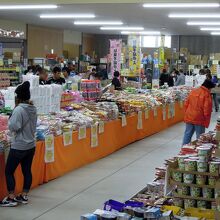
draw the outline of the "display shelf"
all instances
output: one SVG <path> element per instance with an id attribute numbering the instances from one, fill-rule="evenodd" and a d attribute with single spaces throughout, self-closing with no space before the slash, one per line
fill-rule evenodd
<path id="1" fill-rule="evenodd" d="M 202 197 L 197 197 L 187 196 L 179 195 L 175 193 L 176 194 L 172 194 L 174 195 L 169 197 L 170 198 L 175 198 L 186 199 L 199 200 L 211 202 L 216 202 L 216 199 L 214 198 L 210 199 Z"/>
<path id="2" fill-rule="evenodd" d="M 170 182 L 168 182 L 172 185 L 183 186 L 195 187 L 204 188 L 208 188 L 215 189 L 216 185 L 212 186 L 208 185 L 205 185 L 191 184 L 179 182 L 173 181 L 175 180 L 170 180 Z"/>
<path id="3" fill-rule="evenodd" d="M 218 172 L 216 173 L 203 172 L 193 171 L 186 171 L 175 168 L 170 168 L 170 171 L 173 171 L 187 174 L 200 175 L 211 176 L 215 177 L 219 177 L 219 173 Z"/>
<path id="4" fill-rule="evenodd" d="M 18 68 L 6 68 L 0 67 L 0 71 L 12 71 L 19 72 L 21 70 L 19 69 L 18 71 Z"/>

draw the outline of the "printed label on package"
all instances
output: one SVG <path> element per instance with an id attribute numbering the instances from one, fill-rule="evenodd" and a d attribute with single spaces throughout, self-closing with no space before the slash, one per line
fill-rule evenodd
<path id="1" fill-rule="evenodd" d="M 126 117 L 125 115 L 122 115 L 122 127 L 123 127 L 127 126 L 127 122 Z"/>
<path id="2" fill-rule="evenodd" d="M 72 131 L 68 132 L 64 132 L 63 135 L 63 140 L 64 146 L 67 146 L 72 145 Z"/>
<path id="3" fill-rule="evenodd" d="M 54 162 L 55 158 L 54 157 L 54 137 L 51 133 L 50 135 L 45 136 L 45 163 L 49 163 Z"/>
<path id="4" fill-rule="evenodd" d="M 79 140 L 87 138 L 86 137 L 86 126 L 81 126 L 80 128 L 79 126 L 78 134 L 78 138 Z"/>
<path id="5" fill-rule="evenodd" d="M 149 109 L 145 109 L 145 119 L 149 119 Z"/>
<path id="6" fill-rule="evenodd" d="M 100 122 L 99 123 L 99 134 L 104 133 L 104 122 L 102 121 Z"/>
<path id="7" fill-rule="evenodd" d="M 139 111 L 138 114 L 138 119 L 137 128 L 138 130 L 143 129 L 143 125 L 142 116 L 142 111 Z"/>

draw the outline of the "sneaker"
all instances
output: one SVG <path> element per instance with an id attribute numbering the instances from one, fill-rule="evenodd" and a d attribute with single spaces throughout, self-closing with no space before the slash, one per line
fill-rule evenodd
<path id="1" fill-rule="evenodd" d="M 5 198 L 0 202 L 0 206 L 3 207 L 16 207 L 18 204 L 16 201 L 7 197 Z"/>
<path id="2" fill-rule="evenodd" d="M 15 201 L 22 204 L 28 204 L 28 196 L 18 195 L 20 196 L 18 196 L 13 200 Z"/>

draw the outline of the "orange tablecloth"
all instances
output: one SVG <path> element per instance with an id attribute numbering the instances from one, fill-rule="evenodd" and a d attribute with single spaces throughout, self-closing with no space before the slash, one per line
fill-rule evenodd
<path id="1" fill-rule="evenodd" d="M 105 124 L 105 132 L 98 136 L 98 147 L 91 148 L 90 139 L 90 129 L 87 129 L 87 135 L 86 139 L 78 141 L 78 132 L 73 133 L 73 144 L 64 148 L 62 136 L 55 138 L 55 162 L 45 164 L 45 176 L 44 181 L 47 182 L 53 179 L 63 175 L 68 172 L 104 157 L 122 148 L 131 143 L 144 138 L 160 131 L 170 126 L 183 120 L 183 109 L 181 108 L 179 103 L 176 103 L 175 108 L 175 117 L 170 119 L 163 120 L 162 112 L 162 108 L 158 108 L 158 116 L 154 118 L 153 111 L 150 111 L 149 115 L 149 119 L 145 120 L 145 116 L 143 113 L 143 129 L 139 130 L 137 128 L 138 117 L 137 114 L 127 117 L 127 126 L 123 127 L 121 125 L 121 120 L 113 121 Z"/>
<path id="2" fill-rule="evenodd" d="M 63 136 L 55 137 L 55 144 L 54 149 L 55 161 L 51 163 L 45 163 L 44 161 L 45 147 L 44 142 L 38 142 L 32 167 L 33 177 L 33 181 L 32 188 L 63 175 L 68 172 L 90 163 L 106 156 L 136 141 L 156 133 L 170 126 L 183 120 L 183 108 L 181 108 L 179 103 L 175 103 L 175 117 L 170 119 L 163 120 L 162 112 L 162 108 L 158 108 L 158 112 L 157 117 L 154 117 L 153 111 L 149 111 L 149 118 L 145 120 L 145 116 L 143 113 L 143 129 L 139 130 L 137 128 L 138 117 L 137 114 L 127 117 L 127 126 L 122 127 L 121 120 L 117 120 L 105 123 L 105 129 L 104 133 L 98 135 L 98 147 L 91 148 L 90 137 L 91 133 L 90 129 L 87 129 L 87 137 L 82 140 L 78 140 L 78 132 L 73 132 L 73 141 L 72 145 L 65 147 L 63 143 Z M 5 166 L 4 159 L 4 154 L 0 155 L 0 200 L 7 194 L 4 173 Z M 16 179 L 16 191 L 19 192 L 22 190 L 23 178 L 20 167 L 16 171 L 15 177 Z"/>

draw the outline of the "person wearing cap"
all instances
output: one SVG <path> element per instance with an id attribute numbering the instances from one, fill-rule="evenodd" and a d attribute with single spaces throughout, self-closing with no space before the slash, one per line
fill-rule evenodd
<path id="1" fill-rule="evenodd" d="M 18 203 L 27 204 L 28 202 L 28 197 L 27 195 L 30 189 L 32 182 L 32 175 L 31 168 L 33 159 L 35 152 L 35 145 L 36 147 L 35 139 L 35 135 L 37 123 L 37 111 L 35 106 L 31 103 L 30 98 L 30 83 L 27 81 L 17 87 L 15 91 L 15 101 L 16 105 L 9 119 L 8 125 L 10 133 L 13 134 L 13 138 L 11 142 L 11 146 L 10 150 L 6 164 L 5 173 L 7 188 L 8 192 L 8 196 L 0 202 L 0 206 L 5 207 L 13 207 L 18 205 Z M 21 165 L 23 176 L 24 176 L 23 191 L 20 195 L 16 196 L 15 193 L 15 187 L 16 183 L 15 180 L 14 175 L 16 168 Z"/>
<path id="2" fill-rule="evenodd" d="M 58 84 L 60 85 L 65 84 L 65 79 L 61 77 L 61 69 L 58 67 L 54 67 L 53 71 L 53 75 L 47 82 L 47 84 Z"/>
<path id="3" fill-rule="evenodd" d="M 195 131 L 196 133 L 197 140 L 201 134 L 205 133 L 205 128 L 208 128 L 210 123 L 212 110 L 212 102 L 211 89 L 215 87 L 215 86 L 210 80 L 206 79 L 202 85 L 198 88 L 192 90 L 185 102 L 184 111 L 185 109 L 184 123 L 185 121 L 186 125 L 183 141 L 183 145 L 189 144 L 194 133 Z"/>

